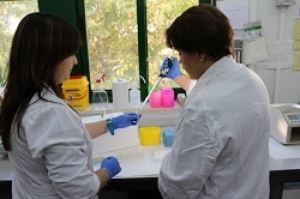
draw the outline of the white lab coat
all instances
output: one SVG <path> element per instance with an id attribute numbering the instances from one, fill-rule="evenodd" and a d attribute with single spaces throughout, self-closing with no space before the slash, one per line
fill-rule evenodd
<path id="1" fill-rule="evenodd" d="M 158 181 L 159 190 L 164 198 L 183 199 L 269 199 L 269 160 L 268 145 L 270 129 L 269 99 L 267 91 L 263 82 L 255 73 L 244 66 L 236 63 L 232 57 L 224 57 L 211 66 L 199 79 L 186 101 L 175 131 L 173 146 L 171 152 L 164 157 Z"/>
<path id="2" fill-rule="evenodd" d="M 23 128 L 18 135 L 14 128 L 11 139 L 12 149 L 9 156 L 15 175 L 12 182 L 12 193 L 14 199 L 53 199 L 68 198 L 77 199 L 98 198 L 97 194 L 100 184 L 98 177 L 93 173 L 92 149 L 91 138 L 84 126 L 79 115 L 69 108 L 67 104 L 61 99 L 54 95 L 53 91 L 48 91 L 43 93 L 45 98 L 56 103 L 52 103 L 40 100 L 37 100 L 37 96 L 34 96 L 23 118 L 22 123 Z"/>
<path id="3" fill-rule="evenodd" d="M 189 95 L 192 89 L 193 89 L 197 82 L 197 80 L 193 79 L 192 80 L 191 78 L 190 83 L 186 91 L 187 97 Z"/>

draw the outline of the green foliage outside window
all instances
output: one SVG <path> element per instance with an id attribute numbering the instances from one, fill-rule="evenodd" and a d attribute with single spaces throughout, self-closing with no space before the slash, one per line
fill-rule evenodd
<path id="1" fill-rule="evenodd" d="M 120 1 L 114 0 L 110 1 L 92 0 L 86 0 L 85 4 L 87 27 L 89 56 L 91 81 L 93 85 L 95 75 L 98 73 L 107 73 L 106 81 L 101 84 L 103 88 L 110 89 L 114 79 L 126 79 L 131 82 L 136 81 L 139 75 L 138 66 L 139 51 L 138 50 L 138 31 L 136 2 L 132 0 L 126 0 Z M 185 0 L 187 1 L 175 0 L 171 1 L 167 0 L 153 0 L 146 1 L 147 23 L 148 51 L 149 77 L 148 83 L 153 84 L 158 76 L 160 65 L 165 57 L 162 51 L 166 46 L 164 32 L 174 19 L 187 8 L 198 3 L 198 0 Z"/>
<path id="2" fill-rule="evenodd" d="M 31 12 L 35 12 L 38 11 L 37 1 L 35 0 L 29 0 L 27 1 L 1 1 L 0 4 L 0 47 L 1 45 L 0 52 L 0 84 L 2 85 L 4 82 L 5 77 L 7 72 L 6 69 L 8 59 L 10 51 L 12 38 L 16 28 L 20 20 L 27 14 Z"/>
<path id="3" fill-rule="evenodd" d="M 178 0 L 153 0 L 146 2 L 148 3 L 147 8 L 147 16 L 148 36 L 149 68 L 149 72 L 150 76 L 149 78 L 150 84 L 154 83 L 158 76 L 160 71 L 160 67 L 163 60 L 167 55 L 164 54 L 163 51 L 166 47 L 165 40 L 165 31 L 170 25 L 176 17 L 177 17 L 185 10 L 189 7 L 193 6 L 198 4 L 198 0 L 184 0 L 186 1 Z M 172 86 L 178 86 L 171 80 L 162 82 Z M 178 57 L 177 53 L 173 55 Z"/>
<path id="4" fill-rule="evenodd" d="M 0 1 L 0 28 L 1 34 L 0 43 L 1 47 L 0 60 L 0 84 L 5 76 L 5 70 L 14 29 L 8 28 L 12 23 L 15 28 L 20 20 L 24 15 L 30 12 L 38 11 L 38 3 L 43 7 L 42 11 L 57 14 L 66 19 L 71 19 L 70 23 L 78 23 L 74 24 L 82 33 L 82 20 L 81 16 L 85 17 L 85 21 L 86 27 L 83 27 L 87 37 L 84 43 L 87 44 L 88 52 L 80 54 L 81 66 L 80 72 L 89 76 L 92 90 L 95 87 L 94 82 L 94 78 L 97 73 L 107 74 L 105 82 L 101 83 L 101 87 L 105 89 L 111 89 L 113 80 L 122 78 L 126 78 L 129 82 L 136 81 L 139 74 L 149 74 L 148 80 L 146 76 L 147 85 L 154 83 L 158 75 L 161 62 L 166 56 L 161 51 L 166 48 L 164 31 L 179 14 L 192 5 L 196 5 L 202 1 L 196 0 L 125 0 L 39 0 L 25 0 L 23 1 Z M 146 19 L 146 25 L 138 24 L 138 18 L 140 14 L 144 15 Z M 140 59 L 143 58 L 141 52 L 146 52 L 146 65 L 141 65 Z M 138 4 L 145 3 L 145 10 L 137 11 Z M 146 50 L 142 49 L 138 42 L 147 41 Z M 146 34 L 141 36 L 142 32 L 140 31 L 139 26 L 146 27 Z M 171 81 L 171 86 L 177 86 Z M 139 23 L 145 22 L 140 19 Z"/>
<path id="5" fill-rule="evenodd" d="M 106 74 L 105 82 L 101 82 L 101 86 L 106 89 L 111 89 L 112 81 L 116 79 L 128 79 L 130 82 L 133 78 L 138 76 L 138 56 L 137 33 L 137 21 L 135 1 L 129 0 L 118 1 L 116 0 L 107 1 L 95 0 L 85 0 L 86 19 L 88 40 L 88 49 L 90 68 L 90 80 L 92 84 L 92 89 L 94 86 L 94 78 L 97 73 Z"/>

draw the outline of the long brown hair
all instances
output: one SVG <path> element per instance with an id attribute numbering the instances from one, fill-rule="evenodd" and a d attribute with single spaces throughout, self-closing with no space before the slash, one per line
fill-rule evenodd
<path id="1" fill-rule="evenodd" d="M 42 96 L 43 89 L 50 89 L 54 91 L 57 96 L 61 97 L 61 90 L 59 85 L 55 85 L 54 76 L 54 72 L 57 65 L 67 57 L 77 53 L 81 44 L 81 38 L 78 31 L 64 20 L 56 16 L 49 14 L 48 13 L 30 13 L 21 20 L 13 37 L 8 66 L 8 75 L 5 84 L 4 98 L 1 106 L 0 119 L 0 131 L 3 147 L 8 151 L 12 150 L 10 140 L 13 123 L 16 123 L 18 130 L 22 128 L 21 123 L 24 114 L 29 105 L 31 99 L 36 93 L 41 100 L 45 100 Z"/>

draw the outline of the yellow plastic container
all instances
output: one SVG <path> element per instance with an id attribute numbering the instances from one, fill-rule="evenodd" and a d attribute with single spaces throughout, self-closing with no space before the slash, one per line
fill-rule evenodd
<path id="1" fill-rule="evenodd" d="M 157 145 L 161 143 L 161 128 L 157 126 L 150 126 L 148 127 L 141 127 L 139 130 L 139 134 L 140 144 L 145 146 L 146 145 Z"/>
<path id="2" fill-rule="evenodd" d="M 76 76 L 71 76 L 69 80 L 64 81 L 62 85 L 62 89 L 66 102 L 72 107 L 77 110 L 83 110 L 88 108 L 89 104 L 89 91 L 88 87 L 89 83 L 87 80 L 86 76 L 78 75 Z"/>

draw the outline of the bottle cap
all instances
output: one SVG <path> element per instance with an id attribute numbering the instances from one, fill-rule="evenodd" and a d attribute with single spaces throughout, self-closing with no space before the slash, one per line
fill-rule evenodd
<path id="1" fill-rule="evenodd" d="M 100 83 L 102 78 L 102 74 L 96 74 L 95 77 L 96 83 Z"/>

